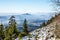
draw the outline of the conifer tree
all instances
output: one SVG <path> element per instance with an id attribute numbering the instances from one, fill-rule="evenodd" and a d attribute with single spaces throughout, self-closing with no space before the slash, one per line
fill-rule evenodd
<path id="1" fill-rule="evenodd" d="M 5 36 L 4 40 L 6 40 L 10 39 L 9 31 L 9 27 L 7 27 L 3 30 L 5 30 L 4 33 L 4 38 Z"/>
<path id="2" fill-rule="evenodd" d="M 29 32 L 28 31 L 27 22 L 25 18 L 23 25 L 22 33 L 25 35 L 28 35 Z"/>
<path id="3" fill-rule="evenodd" d="M 4 38 L 3 33 L 3 24 L 1 24 L 0 27 L 0 40 L 3 40 L 3 36 Z"/>
<path id="4" fill-rule="evenodd" d="M 15 17 L 13 16 L 11 16 L 9 20 L 8 26 L 7 27 L 4 32 L 5 38 L 7 40 L 7 39 L 11 40 L 12 40 L 17 37 L 17 30 L 16 26 Z M 8 37 L 9 38 L 7 38 L 7 37 Z"/>
<path id="5" fill-rule="evenodd" d="M 15 18 L 16 17 L 12 16 L 11 17 L 9 20 L 9 27 L 11 28 L 10 32 L 11 30 L 14 34 L 15 33 L 17 32 L 16 23 Z"/>

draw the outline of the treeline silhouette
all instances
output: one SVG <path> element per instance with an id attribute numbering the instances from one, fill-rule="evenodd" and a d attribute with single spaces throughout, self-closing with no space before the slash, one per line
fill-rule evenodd
<path id="1" fill-rule="evenodd" d="M 9 20 L 9 21 L 8 25 L 4 28 L 3 24 L 0 24 L 0 40 L 14 40 L 18 37 L 19 38 L 23 38 L 21 37 L 25 36 L 29 35 L 29 31 L 27 29 L 27 23 L 26 19 L 24 20 L 22 32 L 19 32 L 17 29 L 15 18 L 14 16 L 11 16 Z"/>
<path id="2" fill-rule="evenodd" d="M 56 17 L 60 16 L 60 13 L 56 14 L 54 14 L 56 15 L 52 17 L 48 20 L 46 21 L 48 22 L 42 22 L 44 23 L 40 24 L 40 28 L 44 27 L 48 25 L 53 22 Z"/>

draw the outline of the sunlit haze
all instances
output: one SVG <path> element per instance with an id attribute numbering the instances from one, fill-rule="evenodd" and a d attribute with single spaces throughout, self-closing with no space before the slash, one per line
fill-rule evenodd
<path id="1" fill-rule="evenodd" d="M 44 12 L 52 12 L 53 7 L 52 6 L 50 1 L 48 0 L 0 0 L 0 15 L 3 14 L 3 15 L 14 14 L 18 14 L 27 13 L 31 13 Z"/>

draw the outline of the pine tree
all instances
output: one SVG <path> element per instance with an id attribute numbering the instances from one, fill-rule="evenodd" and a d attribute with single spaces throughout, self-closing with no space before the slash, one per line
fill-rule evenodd
<path id="1" fill-rule="evenodd" d="M 14 16 L 11 16 L 9 20 L 9 33 L 13 38 L 17 36 L 17 32 L 18 32 L 16 27 L 16 23 L 15 18 Z"/>
<path id="2" fill-rule="evenodd" d="M 8 26 L 7 27 L 4 32 L 5 38 L 6 40 L 10 39 L 8 40 L 12 40 L 17 37 L 17 30 L 16 26 L 15 17 L 13 16 L 11 16 L 9 20 Z"/>
<path id="3" fill-rule="evenodd" d="M 9 27 L 13 30 L 9 30 L 12 31 L 14 33 L 18 32 L 17 31 L 16 24 L 15 18 L 16 17 L 12 16 L 11 17 L 9 20 Z"/>
<path id="4" fill-rule="evenodd" d="M 4 30 L 4 38 L 5 36 L 4 40 L 11 40 L 11 36 L 9 32 L 10 28 L 8 25 Z"/>
<path id="5" fill-rule="evenodd" d="M 0 27 L 0 40 L 3 40 L 4 35 L 3 34 L 3 24 L 1 24 Z"/>
<path id="6" fill-rule="evenodd" d="M 28 31 L 27 22 L 25 18 L 23 25 L 22 33 L 25 35 L 28 35 L 29 32 Z"/>

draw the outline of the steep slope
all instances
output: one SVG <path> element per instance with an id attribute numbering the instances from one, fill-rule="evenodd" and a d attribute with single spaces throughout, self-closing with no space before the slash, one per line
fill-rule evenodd
<path id="1" fill-rule="evenodd" d="M 54 18 L 53 16 L 50 20 L 52 21 L 49 22 L 51 23 L 46 26 L 35 30 L 30 33 L 30 34 L 34 35 L 31 40 L 35 40 L 35 39 L 39 40 L 60 40 L 60 39 L 57 38 L 60 38 L 60 34 L 59 36 L 60 32 L 60 14 L 57 15 L 56 14 Z M 37 37 L 36 38 L 36 36 L 37 36 Z M 33 38 L 34 38 L 34 39 L 33 39 Z"/>
<path id="2" fill-rule="evenodd" d="M 24 40 L 60 40 L 59 37 L 60 39 L 60 34 L 59 36 L 60 32 L 60 14 L 56 15 L 54 15 L 56 16 L 51 19 L 49 20 L 51 20 L 49 24 L 48 25 L 41 28 L 35 30 L 31 32 L 30 31 L 31 36 L 26 36 L 21 39 Z M 17 40 L 18 40 L 18 39 L 17 38 Z"/>
<path id="3" fill-rule="evenodd" d="M 34 39 L 37 39 L 37 40 L 60 40 L 60 39 L 57 38 L 60 38 L 60 35 L 59 35 L 60 34 L 60 14 L 54 16 L 56 16 L 51 19 L 52 21 L 50 22 L 50 24 L 47 25 L 47 26 L 37 29 L 30 33 L 36 36 L 34 36 L 35 38 Z M 36 37 L 37 36 L 37 37 Z M 32 38 L 33 39 L 33 38 Z"/>

